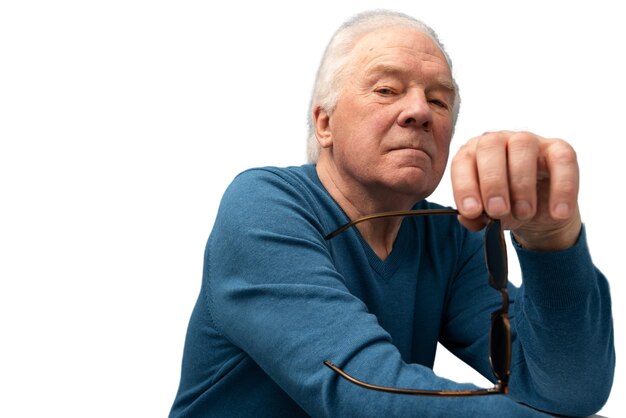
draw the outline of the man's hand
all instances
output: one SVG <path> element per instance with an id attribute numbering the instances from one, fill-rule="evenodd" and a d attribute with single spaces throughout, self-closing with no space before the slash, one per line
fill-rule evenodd
<path id="1" fill-rule="evenodd" d="M 470 229 L 475 230 L 482 228 L 486 222 L 485 213 L 490 217 L 500 219 L 504 228 L 512 230 L 518 242 L 525 248 L 545 251 L 565 249 L 573 245 L 578 238 L 582 225 L 577 201 L 579 186 L 579 170 L 575 151 L 568 143 L 560 139 L 547 139 L 528 132 L 499 131 L 486 133 L 467 142 L 452 160 L 451 170 L 453 191 L 461 222 Z"/>

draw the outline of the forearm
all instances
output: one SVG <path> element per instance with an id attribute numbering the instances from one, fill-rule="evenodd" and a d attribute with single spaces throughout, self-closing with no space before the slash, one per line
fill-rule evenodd
<path id="1" fill-rule="evenodd" d="M 362 305 L 350 295 L 337 289 L 319 287 L 306 289 L 288 286 L 260 289 L 241 288 L 229 296 L 233 313 L 222 310 L 220 328 L 247 353 L 280 387 L 312 416 L 343 416 L 378 417 L 391 414 L 395 416 L 443 417 L 456 416 L 481 417 L 543 417 L 544 415 L 516 403 L 510 398 L 502 395 L 457 399 L 387 394 L 362 388 L 347 381 L 322 364 L 327 359 L 333 361 L 355 377 L 376 384 L 395 387 L 440 390 L 457 390 L 474 389 L 472 385 L 461 384 L 436 376 L 429 367 L 405 363 L 386 332 L 379 327 L 374 317 L 363 310 Z"/>
<path id="2" fill-rule="evenodd" d="M 538 408 L 566 415 L 591 415 L 601 408 L 609 394 L 612 382 L 615 360 L 610 295 L 606 279 L 593 265 L 587 248 L 584 228 L 578 242 L 569 249 L 551 253 L 531 252 L 517 247 L 524 283 L 513 307 L 514 327 L 516 331 L 519 357 L 512 371 L 511 395 Z"/>

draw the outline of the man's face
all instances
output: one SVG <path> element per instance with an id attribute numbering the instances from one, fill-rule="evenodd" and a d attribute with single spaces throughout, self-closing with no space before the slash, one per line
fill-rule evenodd
<path id="1" fill-rule="evenodd" d="M 454 89 L 451 73 L 444 55 L 428 36 L 412 29 L 400 28 L 389 28 L 373 32 L 363 37 L 352 52 L 345 73 L 341 94 L 336 107 L 328 119 L 330 146 L 326 146 L 333 164 L 345 182 L 385 196 L 402 194 L 419 200 L 432 193 L 440 181 L 446 166 L 453 126 Z"/>

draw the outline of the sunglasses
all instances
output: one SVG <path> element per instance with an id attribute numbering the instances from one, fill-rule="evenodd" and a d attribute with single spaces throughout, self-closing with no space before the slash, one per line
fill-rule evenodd
<path id="1" fill-rule="evenodd" d="M 486 389 L 454 391 L 442 390 L 427 390 L 379 386 L 361 381 L 350 375 L 329 360 L 324 361 L 324 364 L 349 382 L 368 389 L 391 393 L 421 396 L 458 397 L 479 396 L 508 393 L 508 385 L 510 374 L 511 352 L 511 335 L 510 322 L 508 314 L 509 304 L 509 298 L 507 288 L 508 279 L 506 245 L 500 221 L 496 219 L 489 219 L 484 232 L 484 254 L 487 268 L 489 285 L 500 293 L 502 300 L 501 308 L 492 313 L 489 342 L 489 356 L 491 368 L 496 380 L 495 387 Z M 340 227 L 326 236 L 325 240 L 330 240 L 351 227 L 364 221 L 393 217 L 451 215 L 458 215 L 458 211 L 454 209 L 432 209 L 430 210 L 415 210 L 377 213 L 354 220 Z"/>

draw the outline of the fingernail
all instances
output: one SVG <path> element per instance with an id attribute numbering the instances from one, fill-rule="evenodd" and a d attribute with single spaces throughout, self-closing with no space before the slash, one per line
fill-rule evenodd
<path id="1" fill-rule="evenodd" d="M 515 215 L 518 219 L 522 219 L 523 220 L 528 219 L 531 215 L 531 207 L 528 201 L 522 200 L 515 202 Z"/>
<path id="2" fill-rule="evenodd" d="M 568 204 L 564 203 L 560 203 L 555 207 L 554 211 L 557 218 L 564 219 L 569 217 L 570 215 L 570 208 Z"/>
<path id="3" fill-rule="evenodd" d="M 472 197 L 468 197 L 463 200 L 462 205 L 464 210 L 468 212 L 473 212 L 478 211 L 479 207 L 478 201 L 474 198 Z"/>
<path id="4" fill-rule="evenodd" d="M 506 212 L 506 205 L 505 200 L 501 197 L 493 197 L 488 200 L 488 213 L 496 215 L 501 214 Z"/>

